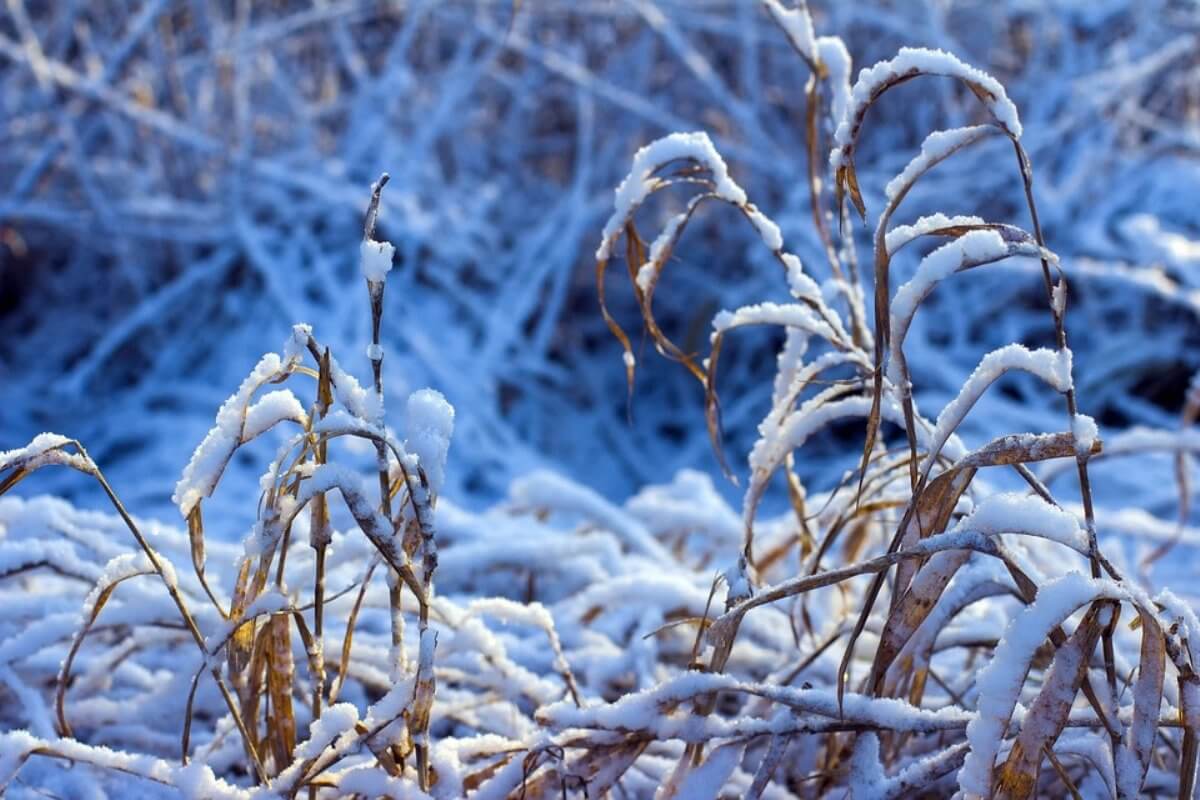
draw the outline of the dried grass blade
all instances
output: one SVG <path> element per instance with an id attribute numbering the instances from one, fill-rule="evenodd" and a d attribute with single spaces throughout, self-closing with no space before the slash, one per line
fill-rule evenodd
<path id="1" fill-rule="evenodd" d="M 276 772 L 291 763 L 296 741 L 296 724 L 292 698 L 295 670 L 292 654 L 289 617 L 283 614 L 272 616 L 264 627 L 267 681 L 267 689 L 271 710 L 268 720 L 268 740 L 274 757 Z"/>
<path id="2" fill-rule="evenodd" d="M 1057 652 L 1049 674 L 1024 719 L 1020 732 L 996 779 L 995 791 L 998 797 L 1019 799 L 1033 796 L 1044 750 L 1052 747 L 1065 724 L 1075 696 L 1087 673 L 1088 663 L 1102 632 L 1100 613 L 1111 605 L 1104 601 L 1092 605 L 1068 640 Z"/>

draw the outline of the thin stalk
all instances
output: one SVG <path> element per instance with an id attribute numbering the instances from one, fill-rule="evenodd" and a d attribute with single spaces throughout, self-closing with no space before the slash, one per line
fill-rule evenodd
<path id="1" fill-rule="evenodd" d="M 367 280 L 371 315 L 371 341 L 370 356 L 374 388 L 382 414 L 384 395 L 382 376 L 383 352 L 380 337 L 385 280 Z M 396 569 L 390 567 L 388 573 L 389 599 L 391 622 L 391 639 L 395 662 L 394 668 L 402 666 L 404 662 L 402 595 L 403 583 Z M 382 441 L 375 441 L 381 514 L 388 520 L 392 519 L 392 499 L 387 446 Z M 374 184 L 364 224 L 364 242 L 374 238 L 382 190 L 389 180 L 389 175 L 384 172 Z M 427 788 L 427 770 L 419 768 L 419 783 L 423 790 Z M 392 754 L 397 763 L 403 764 L 403 756 L 398 745 L 393 745 Z M 423 602 L 421 611 L 425 614 L 425 606 Z"/>
<path id="2" fill-rule="evenodd" d="M 1097 578 L 1101 576 L 1101 556 L 1097 536 L 1093 500 L 1088 469 L 1088 454 L 1081 454 L 1076 456 L 1076 463 L 1090 552 L 1089 559 L 1092 577 Z M 1021 176 L 1036 243 L 1044 254 L 1045 242 L 1033 193 L 1033 177 L 1031 163 L 1026 152 L 1018 140 L 1014 139 L 1013 144 Z M 1048 303 L 1053 317 L 1057 347 L 1061 351 L 1068 347 L 1064 321 L 1065 309 L 1060 310 L 1055 304 L 1053 295 L 1054 287 L 1049 262 L 1044 255 L 1040 258 Z M 1117 707 L 1117 679 L 1113 638 L 1113 624 L 1109 624 L 1101 635 L 1106 677 L 1114 707 Z M 1072 428 L 1078 410 L 1076 394 L 1073 383 L 1065 394 L 1067 408 Z M 1111 736 L 1111 743 L 1114 759 L 1120 746 L 1119 737 Z"/>

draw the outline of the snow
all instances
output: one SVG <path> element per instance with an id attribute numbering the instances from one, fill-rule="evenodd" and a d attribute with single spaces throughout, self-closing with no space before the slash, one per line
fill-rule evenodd
<path id="1" fill-rule="evenodd" d="M 404 446 L 406 451 L 416 455 L 429 483 L 430 492 L 439 494 L 444 483 L 446 463 L 454 426 L 455 411 L 440 392 L 427 388 L 416 391 L 409 396 L 406 406 L 406 424 L 408 435 Z"/>
<path id="2" fill-rule="evenodd" d="M 958 778 L 958 784 L 966 798 L 983 798 L 991 795 L 993 766 L 1034 654 L 1047 638 L 1050 631 L 1081 606 L 1097 598 L 1124 599 L 1125 595 L 1110 582 L 1092 579 L 1073 571 L 1042 586 L 1034 603 L 1018 613 L 1009 623 L 991 660 L 977 675 L 976 686 L 979 698 L 977 716 L 968 723 L 966 731 L 970 749 Z"/>
<path id="3" fill-rule="evenodd" d="M 362 274 L 368 282 L 377 283 L 385 281 L 392 267 L 395 248 L 391 243 L 367 239 L 362 242 L 360 249 L 360 261 Z"/>
<path id="4" fill-rule="evenodd" d="M 241 444 L 280 421 L 299 410 L 299 419 L 306 419 L 303 410 L 293 396 L 286 392 L 273 392 L 263 397 L 255 410 L 249 407 L 252 396 L 265 383 L 291 371 L 292 360 L 284 361 L 276 353 L 268 353 L 262 357 L 235 393 L 223 403 L 217 413 L 215 424 L 194 452 L 175 488 L 172 499 L 185 519 L 200 501 L 211 494 L 235 449 Z"/>
<path id="5" fill-rule="evenodd" d="M 659 234 L 651 244 L 647 262 L 639 267 L 636 280 L 638 287 L 644 292 L 650 290 L 666 258 L 668 249 L 673 245 L 678 237 L 683 226 L 688 221 L 690 214 L 685 211 L 670 218 Z"/>
<path id="6" fill-rule="evenodd" d="M 835 130 L 845 117 L 850 101 L 850 84 L 851 58 L 841 38 L 821 35 L 816 41 L 818 54 L 821 62 L 827 69 L 830 92 L 830 116 Z"/>
<path id="7" fill-rule="evenodd" d="M 360 796 L 393 800 L 424 800 L 431 796 L 420 790 L 410 781 L 390 776 L 385 770 L 379 768 L 357 767 L 340 774 L 337 781 L 337 788 L 347 796 Z"/>
<path id="8" fill-rule="evenodd" d="M 1036 248 L 1021 244 L 1017 245 L 1006 243 L 999 233 L 993 230 L 973 230 L 941 246 L 923 258 L 914 276 L 897 290 L 891 302 L 891 314 L 890 318 L 892 357 L 888 367 L 888 377 L 894 383 L 900 383 L 900 351 L 911 320 L 918 306 L 930 293 L 937 284 L 960 270 L 1002 259 L 1013 254 L 1037 255 Z"/>
<path id="9" fill-rule="evenodd" d="M 255 438 L 283 420 L 292 421 L 303 427 L 307 426 L 308 417 L 299 401 L 289 389 L 268 392 L 247 409 L 241 438 L 244 442 Z"/>
<path id="10" fill-rule="evenodd" d="M 753 581 L 744 557 L 739 556 L 737 562 L 726 569 L 722 574 L 728 587 L 727 606 L 732 606 L 752 596 L 753 592 Z"/>
<path id="11" fill-rule="evenodd" d="M 1072 433 L 1074 437 L 1077 455 L 1081 457 L 1088 457 L 1099 435 L 1097 424 L 1093 418 L 1087 415 L 1076 413 L 1072 419 Z"/>
<path id="12" fill-rule="evenodd" d="M 933 231 L 957 226 L 976 225 L 984 225 L 984 220 L 978 216 L 966 215 L 958 215 L 948 216 L 939 212 L 921 217 L 913 224 L 896 226 L 887 232 L 885 239 L 885 246 L 889 255 L 893 255 L 899 250 L 916 239 Z"/>
<path id="13" fill-rule="evenodd" d="M 32 466 L 41 461 L 47 460 L 50 452 L 69 444 L 70 440 L 63 436 L 54 433 L 44 432 L 36 436 L 24 447 L 0 452 L 0 471 L 15 467 Z"/>
<path id="14" fill-rule="evenodd" d="M 850 797 L 859 800 L 879 797 L 886 780 L 881 764 L 880 742 L 875 732 L 865 732 L 857 735 L 849 766 L 850 775 L 849 779 Z"/>
<path id="15" fill-rule="evenodd" d="M 215 777 L 208 766 L 197 763 L 186 766 L 175 765 L 150 756 L 125 754 L 102 746 L 87 745 L 68 738 L 38 738 L 22 730 L 0 732 L 0 787 L 4 787 L 24 760 L 32 754 L 41 752 L 110 770 L 118 770 L 178 789 L 180 797 L 193 800 L 250 800 L 252 793 Z"/>
<path id="16" fill-rule="evenodd" d="M 956 151 L 981 140 L 996 130 L 991 126 L 973 126 L 948 130 L 941 130 L 930 133 L 922 143 L 920 153 L 909 162 L 885 187 L 885 195 L 889 201 L 896 201 L 901 192 L 906 191 L 916 179 L 941 161 L 947 158 Z"/>
<path id="17" fill-rule="evenodd" d="M 150 574 L 155 572 L 153 566 L 144 552 L 123 554 L 115 557 L 108 562 L 92 590 L 84 601 L 83 610 L 83 615 L 85 619 L 89 616 L 103 590 L 127 578 L 140 574 Z"/>
<path id="18" fill-rule="evenodd" d="M 748 209 L 747 215 L 759 234 L 765 246 L 772 251 L 780 251 L 783 246 L 782 234 L 778 225 L 772 220 L 751 204 Z"/>
<path id="19" fill-rule="evenodd" d="M 818 319 L 808 307 L 797 304 L 782 305 L 768 302 L 755 305 L 742 307 L 732 312 L 728 311 L 718 312 L 713 319 L 714 336 L 724 333 L 733 328 L 750 325 L 775 325 L 798 329 L 823 338 L 833 338 L 835 334 L 829 326 Z"/>
<path id="20" fill-rule="evenodd" d="M 294 758 L 299 762 L 314 759 L 321 754 L 343 734 L 353 730 L 359 718 L 357 709 L 351 703 L 338 703 L 325 709 L 320 718 L 312 723 L 310 734 L 308 739 L 298 744 L 294 752 Z"/>
<path id="21" fill-rule="evenodd" d="M 699 766 L 691 770 L 679 785 L 677 797 L 699 800 L 716 800 L 740 761 L 745 745 L 737 742 L 723 745 L 713 750 Z"/>
<path id="22" fill-rule="evenodd" d="M 526 508 L 542 507 L 577 513 L 601 523 L 615 534 L 631 549 L 660 562 L 666 562 L 670 557 L 660 544 L 646 531 L 643 525 L 624 511 L 614 506 L 596 493 L 561 476 L 547 471 L 538 471 L 513 484 L 510 491 L 513 501 Z"/>
<path id="23" fill-rule="evenodd" d="M 346 408 L 353 415 L 369 423 L 377 425 L 381 422 L 384 412 L 383 399 L 374 391 L 365 387 L 351 374 L 343 369 L 336 359 L 331 354 L 330 361 L 330 369 L 334 392 L 338 402 Z"/>
<path id="24" fill-rule="evenodd" d="M 958 523 L 955 530 L 972 530 L 990 534 L 1009 532 L 1021 532 L 1045 538 L 1067 546 L 1084 555 L 1089 552 L 1088 534 L 1074 515 L 1064 509 L 1052 505 L 1038 497 L 1020 493 L 1007 492 L 989 495 L 978 503 L 974 509 Z"/>
<path id="25" fill-rule="evenodd" d="M 1041 379 L 1056 391 L 1065 393 L 1072 388 L 1072 352 L 1068 349 L 1057 351 L 1041 348 L 1032 351 L 1019 344 L 1010 344 L 986 354 L 971 375 L 965 380 L 956 397 L 946 405 L 938 416 L 935 426 L 932 451 L 937 453 L 987 389 L 1006 372 L 1014 370 L 1025 371 Z"/>
<path id="26" fill-rule="evenodd" d="M 810 63 L 817 63 L 819 59 L 812 19 L 803 2 L 796 8 L 787 8 L 778 0 L 762 0 L 763 4 L 775 22 L 785 33 L 789 41 L 802 57 Z"/>
<path id="27" fill-rule="evenodd" d="M 660 184 L 661 179 L 653 177 L 656 171 L 670 162 L 687 159 L 697 162 L 710 172 L 714 192 L 719 198 L 741 206 L 747 202 L 745 191 L 729 177 L 727 166 L 705 132 L 669 134 L 639 149 L 635 155 L 630 172 L 615 190 L 614 211 L 604 226 L 601 243 L 596 253 L 596 259 L 600 262 L 609 258 L 613 244 L 625 223 L 642 202 Z"/>
<path id="28" fill-rule="evenodd" d="M 893 59 L 878 62 L 870 68 L 861 70 L 851 92 L 850 106 L 847 115 L 835 132 L 835 147 L 829 161 L 834 168 L 841 166 L 851 145 L 855 123 L 880 89 L 898 77 L 911 74 L 941 75 L 955 77 L 980 87 L 991 96 L 984 101 L 996 122 L 1013 138 L 1020 138 L 1022 131 L 1016 108 L 1000 83 L 985 72 L 967 65 L 955 56 L 942 50 L 903 47 Z"/>
<path id="29" fill-rule="evenodd" d="M 1065 280 L 1059 280 L 1054 286 L 1052 290 L 1052 306 L 1056 315 L 1061 317 L 1066 313 L 1067 295 L 1067 285 Z"/>
<path id="30" fill-rule="evenodd" d="M 805 273 L 802 263 L 798 257 L 789 253 L 784 253 L 782 257 L 786 268 L 786 274 L 790 291 L 797 299 L 806 298 L 813 300 L 821 298 L 822 294 L 821 289 L 813 279 Z"/>
<path id="31" fill-rule="evenodd" d="M 0 777 L 13 797 L 305 796 L 301 772 L 319 773 L 323 795 L 456 798 L 531 795 L 787 796 L 793 790 L 873 797 L 950 794 L 980 708 L 991 757 L 968 763 L 968 779 L 1043 721 L 1022 706 L 1048 680 L 1043 632 L 1064 607 L 1058 581 L 1096 544 L 1127 582 L 1097 585 L 1125 604 L 1112 641 L 1124 689 L 1111 712 L 1129 729 L 1116 752 L 1080 698 L 1055 746 L 1084 797 L 1137 796 L 1147 762 L 1152 790 L 1171 791 L 1179 757 L 1146 721 L 1200 715 L 1196 689 L 1173 680 L 1200 648 L 1191 578 L 1200 532 L 1177 508 L 1200 438 L 1191 410 L 1144 402 L 1148 378 L 1177 400 L 1191 372 L 1200 293 L 1190 195 L 1198 145 L 1179 102 L 1143 102 L 1177 93 L 1190 42 L 1163 7 L 997 6 L 994 29 L 1079 30 L 1048 57 L 1013 66 L 968 15 L 822 8 L 817 27 L 798 0 L 696 9 L 634 0 L 625 14 L 597 4 L 523 4 L 512 22 L 441 3 L 404 16 L 357 4 L 273 5 L 242 19 L 222 4 L 207 22 L 270 60 L 269 70 L 234 69 L 236 115 L 212 125 L 212 104 L 133 103 L 120 87 L 157 99 L 222 97 L 225 74 L 204 36 L 164 48 L 138 45 L 161 22 L 161 2 L 99 24 L 53 3 L 0 38 L 0 86 L 21 112 L 0 134 L 7 156 L 0 262 L 49 265 L 0 301 L 0 449 L 0 482 L 53 463 L 85 471 L 45 470 L 0 497 L 0 694 Z M 1031 219 L 1010 141 L 963 149 L 904 194 L 910 225 L 881 224 L 882 254 L 834 207 L 825 164 L 836 127 L 851 126 L 840 155 L 854 159 L 865 97 L 917 65 L 960 75 L 971 68 L 938 54 L 907 51 L 851 88 L 847 42 L 889 47 L 931 31 L 1000 69 L 1027 113 L 1037 213 L 1081 302 L 1065 322 L 1073 353 L 1043 350 L 1054 329 L 1033 237 L 1000 223 L 919 264 L 939 228 Z M 857 178 L 867 199 L 890 195 L 960 142 L 1020 125 L 993 93 L 986 109 L 960 83 L 919 80 L 870 111 Z M 241 698 L 255 689 L 226 615 L 245 567 L 256 632 L 289 626 L 291 651 L 274 664 L 324 657 L 337 704 L 311 724 L 312 671 L 293 674 L 299 764 L 262 747 L 273 782 L 259 786 L 211 670 Z M 873 576 L 910 498 L 904 402 L 931 479 L 958 459 L 948 532 L 906 540 L 899 574 L 933 606 L 895 625 L 890 588 L 866 620 L 838 697 L 838 663 Z M 723 364 L 720 436 L 740 486 L 722 479 L 704 427 L 705 389 L 640 335 L 637 286 L 651 295 L 688 213 L 712 198 L 739 206 L 699 218 L 653 305 L 657 321 L 701 365 L 714 335 L 744 324 L 785 326 L 748 334 Z M 893 289 L 917 273 L 881 400 L 883 427 L 861 483 L 857 471 L 875 371 L 871 273 L 891 256 Z M 650 236 L 648 262 L 608 271 L 609 311 L 638 348 L 622 356 L 645 373 L 632 393 L 597 310 L 586 250 L 612 210 L 598 255 L 610 256 L 630 221 Z M 392 275 L 393 245 L 360 238 L 365 176 L 398 169 L 389 201 L 406 270 Z M 103 585 L 149 569 L 129 528 L 160 553 L 161 569 L 206 643 L 195 648 L 159 578 L 123 580 L 86 639 L 81 628 Z M 242 380 L 272 329 L 286 334 L 276 372 L 239 399 L 227 430 L 211 414 Z M 192 569 L 189 537 L 173 514 L 204 500 L 208 594 Z M 421 793 L 412 756 L 391 776 L 383 741 L 427 745 L 437 780 Z M 324 634 L 307 646 L 292 627 L 311 622 L 318 542 L 326 537 Z M 1076 462 L 1100 433 L 1089 417 L 1062 418 L 1075 360 L 1079 407 L 1115 420 L 1100 456 Z M 911 631 L 874 696 L 860 695 L 882 636 Z M 1142 656 L 1159 625 L 1171 639 L 1163 704 Z M 1089 469 L 1098 540 L 1088 543 L 1077 480 L 1050 481 L 1057 469 Z M 78 741 L 55 735 L 55 679 L 77 639 L 65 709 Z M 1005 461 L 1020 450 L 1040 459 L 1053 436 L 1057 459 L 1037 465 L 1046 487 L 1025 485 Z M 1054 610 L 1023 611 L 1005 562 L 1026 571 Z M 183 705 L 199 672 L 188 767 L 178 764 Z M 376 472 L 429 479 L 401 490 L 384 516 Z M 807 178 L 806 107 L 817 122 L 814 226 Z M 333 408 L 315 402 L 317 359 L 332 352 Z M 378 343 L 366 345 L 372 299 L 392 280 Z M 1026 255 L 939 285 L 981 255 Z M 652 143 L 613 197 L 637 147 L 670 130 L 705 130 Z M 1051 311 L 1067 313 L 1064 272 L 1052 269 Z M 158 478 L 175 478 L 209 432 L 176 499 Z M 386 351 L 390 405 L 368 377 Z M 361 599 L 347 670 L 337 666 L 357 599 Z M 403 583 L 378 559 L 381 549 L 429 591 Z M 328 493 L 329 530 L 303 512 Z M 992 384 L 1010 368 L 1035 372 L 1016 388 Z M 1006 719 L 991 689 L 1017 684 Z M 111 483 L 64 436 L 79 437 Z M 337 54 L 337 86 L 324 80 L 329 53 Z M 132 517 L 109 511 L 110 486 Z M 105 134 L 61 139 L 63 127 Z M 1166 541 L 1172 557 L 1147 560 Z"/>

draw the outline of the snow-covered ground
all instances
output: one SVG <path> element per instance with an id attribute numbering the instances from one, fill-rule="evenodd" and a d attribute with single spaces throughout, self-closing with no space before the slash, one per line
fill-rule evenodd
<path id="1" fill-rule="evenodd" d="M 1189 498 L 1200 401 L 1200 222 L 1199 11 L 1187 2 L 832 4 L 681 2 L 233 6 L 148 1 L 121 12 L 17 0 L 0 17 L 0 386 L 0 784 L 13 796 L 373 796 L 888 797 L 914 791 L 1129 797 L 1186 790 L 1200 733 L 1195 575 L 1200 532 Z"/>

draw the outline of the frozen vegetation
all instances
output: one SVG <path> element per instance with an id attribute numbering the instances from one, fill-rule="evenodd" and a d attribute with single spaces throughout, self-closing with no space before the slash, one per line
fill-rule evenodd
<path id="1" fill-rule="evenodd" d="M 1200 185 L 1199 12 L 1182 2 L 1005 4 L 601 3 L 218 5 L 150 0 L 113 15 L 73 2 L 39 5 L 13 0 L 1 16 L 0 386 L 0 795 L 17 798 L 613 798 L 1194 797 L 1200 741 L 1200 536 L 1190 498 L 1200 402 L 1200 246 L 1194 206 Z"/>

